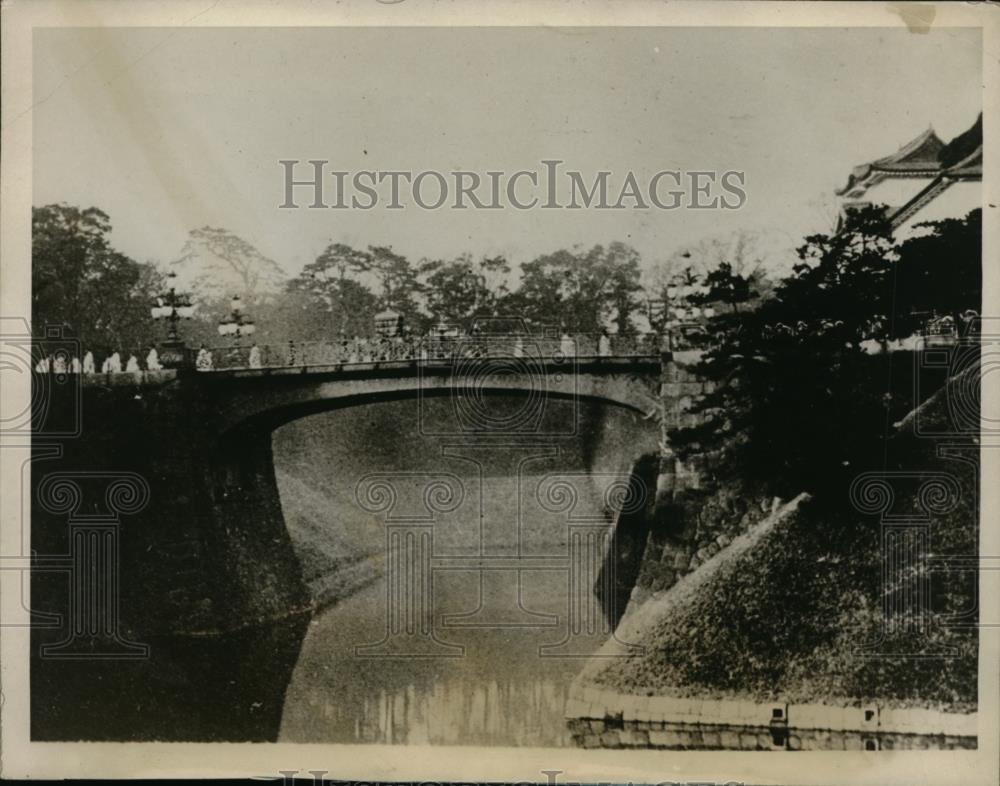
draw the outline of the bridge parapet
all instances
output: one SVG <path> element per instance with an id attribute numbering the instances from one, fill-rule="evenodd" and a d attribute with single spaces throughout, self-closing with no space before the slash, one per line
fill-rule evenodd
<path id="1" fill-rule="evenodd" d="M 497 335 L 431 336 L 402 336 L 367 339 L 360 338 L 320 341 L 290 341 L 286 344 L 258 345 L 256 352 L 249 346 L 222 346 L 211 348 L 213 370 L 256 367 L 304 367 L 322 365 L 346 365 L 407 360 L 424 361 L 440 361 L 467 358 L 526 359 L 540 361 L 555 359 L 609 357 L 622 358 L 658 356 L 664 350 L 663 337 L 657 334 L 648 333 L 629 336 L 590 334 L 567 336 Z"/>

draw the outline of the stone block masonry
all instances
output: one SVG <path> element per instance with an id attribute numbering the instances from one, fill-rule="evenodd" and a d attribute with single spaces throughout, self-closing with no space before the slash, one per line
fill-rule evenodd
<path id="1" fill-rule="evenodd" d="M 839 705 L 772 703 L 622 694 L 590 686 L 575 685 L 566 709 L 566 721 L 574 740 L 580 747 L 669 749 L 674 750 L 844 750 L 973 749 L 977 748 L 978 715 L 937 712 L 923 709 L 896 709 L 865 701 Z"/>

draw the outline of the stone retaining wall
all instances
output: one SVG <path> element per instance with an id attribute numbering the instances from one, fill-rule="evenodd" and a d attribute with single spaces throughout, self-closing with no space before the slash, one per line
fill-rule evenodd
<path id="1" fill-rule="evenodd" d="M 632 600 L 637 605 L 670 589 L 676 582 L 702 565 L 728 546 L 736 538 L 764 520 L 779 508 L 782 500 L 775 498 L 767 502 L 752 503 L 743 513 L 726 518 L 725 512 L 718 509 L 717 499 L 704 500 L 699 511 L 684 511 L 675 507 L 672 518 L 692 517 L 693 521 L 680 523 L 684 532 L 665 532 L 663 527 L 654 528 L 650 533 L 645 547 L 639 576 L 632 594 Z M 676 527 L 676 522 L 672 520 L 668 524 Z"/>
<path id="2" fill-rule="evenodd" d="M 685 359 L 672 358 L 663 362 L 660 389 L 662 403 L 660 468 L 652 516 L 654 523 L 645 546 L 639 573 L 632 592 L 630 608 L 640 604 L 652 596 L 670 589 L 678 580 L 711 558 L 738 536 L 772 513 L 780 501 L 761 500 L 730 499 L 718 494 L 693 501 L 685 501 L 686 492 L 700 488 L 704 466 L 683 463 L 671 450 L 669 438 L 670 429 L 696 426 L 703 418 L 688 411 L 691 405 L 712 386 L 691 371 L 699 353 L 688 353 Z"/>
<path id="3" fill-rule="evenodd" d="M 698 488 L 700 484 L 698 467 L 687 466 L 677 458 L 669 448 L 669 430 L 694 426 L 701 422 L 701 416 L 688 412 L 691 404 L 710 389 L 711 385 L 693 373 L 688 367 L 697 361 L 691 357 L 686 364 L 673 360 L 665 360 L 662 366 L 660 383 L 661 415 L 661 473 L 657 490 L 658 499 L 670 498 L 675 493 L 686 488 Z"/>
<path id="4" fill-rule="evenodd" d="M 851 706 L 810 704 L 769 703 L 653 697 L 620 694 L 591 687 L 575 688 L 566 708 L 567 723 L 576 745 L 586 748 L 628 748 L 756 750 L 868 750 L 915 749 L 976 749 L 978 715 L 945 713 L 921 709 L 894 709 L 874 703 L 857 703 Z"/>

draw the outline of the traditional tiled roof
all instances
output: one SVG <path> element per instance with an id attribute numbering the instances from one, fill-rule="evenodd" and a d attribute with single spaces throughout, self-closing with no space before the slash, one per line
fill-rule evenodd
<path id="1" fill-rule="evenodd" d="M 928 185 L 906 203 L 892 211 L 890 217 L 893 228 L 898 227 L 954 183 L 963 180 L 981 180 L 982 176 L 982 114 L 968 130 L 951 141 L 941 150 L 940 157 L 942 168 L 940 174 Z"/>
<path id="2" fill-rule="evenodd" d="M 928 129 L 893 154 L 854 168 L 845 186 L 835 192 L 839 195 L 846 195 L 850 192 L 859 192 L 851 196 L 859 194 L 886 176 L 903 176 L 936 175 L 941 166 L 939 155 L 946 146 L 936 134 L 932 128 Z"/>
<path id="3" fill-rule="evenodd" d="M 893 228 L 898 227 L 956 182 L 964 180 L 981 180 L 982 172 L 982 156 L 980 150 L 958 165 L 945 171 L 916 195 L 903 205 L 890 211 L 890 220 Z"/>
<path id="4" fill-rule="evenodd" d="M 953 139 L 940 150 L 939 160 L 943 168 L 950 168 L 967 159 L 978 150 L 981 157 L 982 139 L 982 115 L 981 112 L 975 123 L 967 130 Z"/>
<path id="5" fill-rule="evenodd" d="M 845 186 L 835 192 L 853 201 L 844 204 L 845 210 L 869 203 L 864 198 L 867 190 L 885 178 L 914 177 L 933 177 L 932 181 L 902 206 L 888 206 L 887 212 L 894 227 L 898 227 L 955 182 L 962 180 L 979 180 L 982 176 L 982 114 L 973 125 L 945 145 L 930 128 L 891 155 L 854 168 Z"/>
<path id="6" fill-rule="evenodd" d="M 982 174 L 983 154 L 981 142 L 976 149 L 965 158 L 945 170 L 942 174 L 957 178 L 967 177 L 981 178 Z"/>
<path id="7" fill-rule="evenodd" d="M 872 168 L 890 171 L 897 170 L 936 168 L 939 164 L 939 154 L 945 146 L 932 128 L 928 129 L 913 140 L 902 147 L 894 154 L 879 159 L 872 163 Z"/>

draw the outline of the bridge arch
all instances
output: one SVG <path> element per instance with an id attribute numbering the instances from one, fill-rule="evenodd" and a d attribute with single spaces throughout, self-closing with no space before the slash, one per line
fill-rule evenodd
<path id="1" fill-rule="evenodd" d="M 250 430 L 271 430 L 298 418 L 325 411 L 381 402 L 411 399 L 453 397 L 457 408 L 482 425 L 481 431 L 514 434 L 525 424 L 513 416 L 493 423 L 485 399 L 504 395 L 525 398 L 524 421 L 530 420 L 534 408 L 543 408 L 548 400 L 598 401 L 621 407 L 658 422 L 662 407 L 659 395 L 659 363 L 638 363 L 632 358 L 626 364 L 608 360 L 567 371 L 562 368 L 546 368 L 544 374 L 506 373 L 479 373 L 473 368 L 458 374 L 450 365 L 430 366 L 407 363 L 371 364 L 369 368 L 312 370 L 288 369 L 243 370 L 199 375 L 204 391 L 217 403 L 215 430 L 222 436 Z"/>

